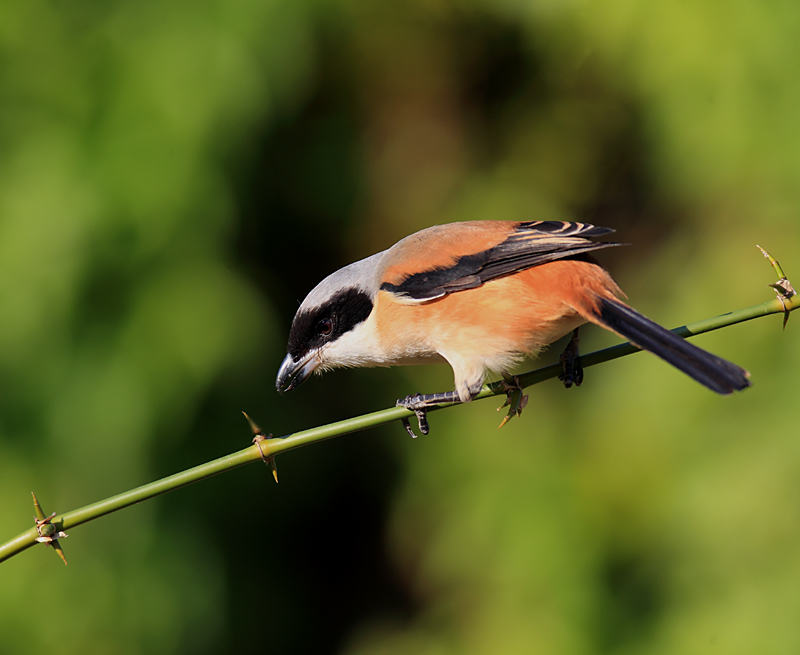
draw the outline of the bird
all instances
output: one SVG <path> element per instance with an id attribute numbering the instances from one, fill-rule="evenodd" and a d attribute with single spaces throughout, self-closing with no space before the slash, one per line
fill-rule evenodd
<path id="1" fill-rule="evenodd" d="M 449 363 L 454 374 L 454 390 L 442 393 L 410 395 L 396 403 L 417 413 L 422 433 L 427 433 L 426 410 L 444 403 L 467 403 L 479 393 L 488 375 L 499 374 L 511 381 L 510 371 L 526 357 L 536 356 L 543 348 L 571 333 L 572 337 L 560 359 L 563 369 L 561 379 L 566 387 L 581 385 L 584 375 L 580 364 L 578 328 L 588 322 L 605 328 L 657 356 L 716 393 L 726 395 L 750 386 L 750 372 L 684 340 L 630 307 L 617 283 L 590 253 L 625 244 L 598 240 L 616 230 L 580 222 L 480 220 L 436 225 L 407 236 L 385 250 L 337 270 L 320 282 L 302 301 L 292 321 L 285 356 L 277 373 L 276 388 L 281 394 L 296 388 L 311 375 L 342 367 L 377 367 L 434 363 Z"/>

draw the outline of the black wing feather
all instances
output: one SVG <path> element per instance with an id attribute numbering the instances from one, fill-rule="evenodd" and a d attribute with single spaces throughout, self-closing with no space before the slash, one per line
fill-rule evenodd
<path id="1" fill-rule="evenodd" d="M 423 272 L 412 275 L 399 284 L 384 283 L 380 289 L 421 301 L 434 299 L 455 292 L 477 287 L 490 280 L 513 274 L 545 263 L 580 255 L 596 250 L 621 245 L 620 243 L 589 241 L 593 237 L 602 236 L 614 232 L 613 228 L 599 227 L 584 223 L 548 221 L 537 221 L 520 223 L 514 232 L 502 243 L 484 252 L 462 257 L 452 266 Z"/>

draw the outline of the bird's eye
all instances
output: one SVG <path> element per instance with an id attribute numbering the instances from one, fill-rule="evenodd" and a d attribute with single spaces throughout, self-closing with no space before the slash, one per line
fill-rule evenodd
<path id="1" fill-rule="evenodd" d="M 326 318 L 322 320 L 318 323 L 317 330 L 320 335 L 325 336 L 329 336 L 332 332 L 333 325 L 331 319 Z"/>

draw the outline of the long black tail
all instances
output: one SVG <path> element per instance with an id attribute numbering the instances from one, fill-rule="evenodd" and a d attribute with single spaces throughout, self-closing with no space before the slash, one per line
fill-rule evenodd
<path id="1" fill-rule="evenodd" d="M 749 372 L 739 366 L 695 346 L 637 312 L 623 303 L 604 298 L 599 298 L 599 311 L 598 322 L 621 335 L 635 345 L 656 355 L 710 389 L 720 394 L 728 394 L 750 386 Z"/>

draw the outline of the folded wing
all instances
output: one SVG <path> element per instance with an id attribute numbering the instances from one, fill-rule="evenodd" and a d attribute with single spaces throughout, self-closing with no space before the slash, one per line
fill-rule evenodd
<path id="1" fill-rule="evenodd" d="M 413 242 L 399 242 L 396 252 L 388 252 L 388 277 L 380 288 L 412 302 L 425 302 L 456 292 L 477 287 L 490 280 L 513 274 L 552 261 L 578 256 L 595 250 L 622 245 L 618 243 L 593 241 L 593 238 L 613 233 L 614 229 L 575 222 L 540 221 L 519 223 L 513 222 L 482 221 L 441 226 L 417 233 Z M 455 251 L 472 253 L 458 256 L 449 253 L 450 240 L 458 240 Z M 399 278 L 391 273 L 395 270 L 413 270 L 417 272 Z M 436 251 L 430 249 L 435 243 Z"/>

